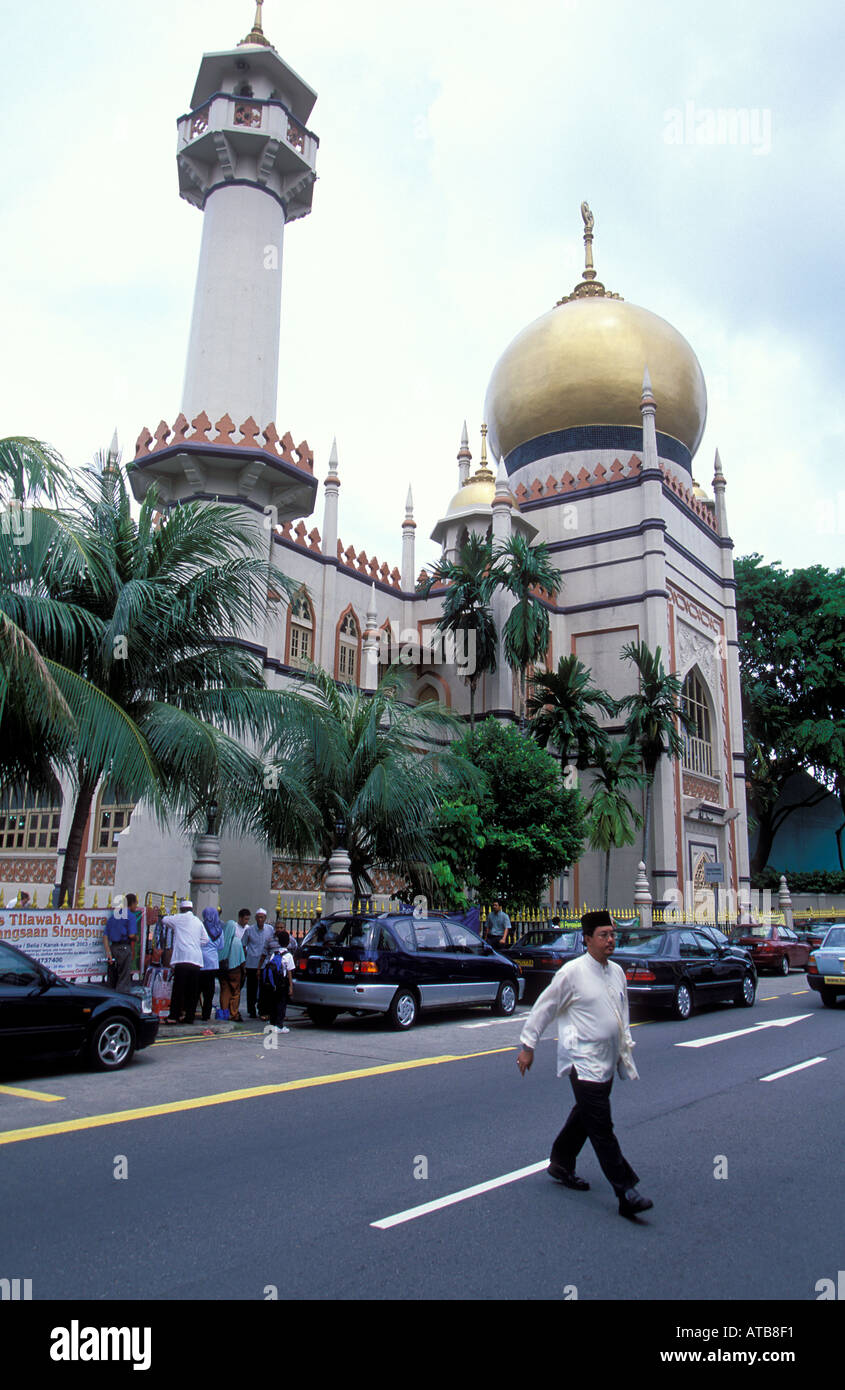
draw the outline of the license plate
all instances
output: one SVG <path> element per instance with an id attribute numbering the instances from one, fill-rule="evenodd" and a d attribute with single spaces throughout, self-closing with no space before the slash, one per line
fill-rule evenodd
<path id="1" fill-rule="evenodd" d="M 534 963 L 533 959 L 515 958 L 518 965 L 522 967 L 533 967 Z"/>
<path id="2" fill-rule="evenodd" d="M 840 984 L 845 985 L 845 975 L 831 976 L 826 975 L 824 978 L 824 984 Z"/>
<path id="3" fill-rule="evenodd" d="M 319 961 L 313 965 L 314 974 L 324 975 L 328 975 L 332 973 L 332 966 L 331 962 L 325 961 Z"/>

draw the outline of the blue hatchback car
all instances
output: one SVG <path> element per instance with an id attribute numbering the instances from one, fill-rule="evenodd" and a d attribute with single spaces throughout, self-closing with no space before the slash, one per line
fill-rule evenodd
<path id="1" fill-rule="evenodd" d="M 409 914 L 336 914 L 317 923 L 297 950 L 295 980 L 291 1003 L 304 1007 L 314 1023 L 329 1026 L 341 1012 L 386 1015 L 392 1027 L 405 1032 L 415 1024 L 421 1010 L 449 1009 L 469 1005 L 485 1005 L 501 1016 L 513 1014 L 525 984 L 514 964 L 496 952 L 465 924 L 439 913 L 417 918 Z"/>

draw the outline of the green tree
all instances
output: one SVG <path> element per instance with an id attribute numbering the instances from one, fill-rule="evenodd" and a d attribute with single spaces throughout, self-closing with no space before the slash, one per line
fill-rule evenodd
<path id="1" fill-rule="evenodd" d="M 505 658 L 509 666 L 519 674 L 520 712 L 524 712 L 525 696 L 525 681 L 527 669 L 547 654 L 550 637 L 549 607 L 537 596 L 536 590 L 541 589 L 552 595 L 556 592 L 562 579 L 562 573 L 552 565 L 547 545 L 543 543 L 532 546 L 522 535 L 514 535 L 494 550 L 492 575 L 495 585 L 513 594 L 516 601 L 505 622 L 502 634 Z"/>
<path id="2" fill-rule="evenodd" d="M 163 825 L 178 815 L 185 825 L 203 825 L 209 800 L 219 803 L 222 821 L 242 822 L 260 785 L 261 763 L 239 740 L 254 739 L 272 726 L 275 695 L 267 691 L 259 663 L 235 639 L 263 608 L 269 582 L 286 592 L 288 580 L 252 554 L 253 532 L 224 505 L 190 503 L 161 516 L 158 492 L 152 486 L 133 520 L 125 472 L 111 455 L 72 487 L 68 509 L 54 512 L 49 527 L 36 517 L 31 542 L 3 569 L 0 608 L 34 644 L 69 711 L 71 726 L 49 725 L 50 759 L 74 779 L 74 803 L 61 883 L 61 895 L 73 892 L 85 827 L 97 785 L 106 776 L 131 801 L 147 800 Z M 298 782 L 292 778 L 287 790 L 293 807 L 302 801 Z M 5 728 L 1 752 L 8 754 Z"/>
<path id="3" fill-rule="evenodd" d="M 436 627 L 442 632 L 461 636 L 465 651 L 472 659 L 466 678 L 470 693 L 470 729 L 475 728 L 475 702 L 477 686 L 485 672 L 495 672 L 498 635 L 490 607 L 494 581 L 491 571 L 492 561 L 492 544 L 472 531 L 462 543 L 455 562 L 444 556 L 431 569 L 431 573 L 418 585 L 417 591 L 426 598 L 435 586 L 446 586 L 442 599 L 442 613 Z"/>
<path id="4" fill-rule="evenodd" d="M 643 839 L 643 859 L 648 868 L 652 820 L 654 779 L 661 758 L 677 759 L 682 755 L 684 744 L 677 725 L 692 730 L 692 725 L 680 704 L 681 682 L 677 676 L 666 673 L 662 663 L 660 646 L 652 653 L 645 642 L 625 644 L 620 657 L 632 663 L 638 672 L 638 690 L 620 701 L 619 709 L 627 711 L 626 737 L 639 751 L 646 779 L 646 800 Z"/>
<path id="5" fill-rule="evenodd" d="M 603 897 L 603 907 L 608 908 L 610 859 L 612 849 L 635 843 L 637 831 L 644 821 L 642 815 L 630 802 L 626 792 L 634 788 L 641 789 L 646 785 L 646 779 L 640 770 L 640 754 L 638 749 L 627 740 L 609 742 L 600 750 L 595 767 L 595 774 L 588 806 L 590 847 L 605 854 Z"/>
<path id="6" fill-rule="evenodd" d="M 585 831 L 584 806 L 578 792 L 564 787 L 557 760 L 514 727 L 488 717 L 477 726 L 474 735 L 468 734 L 456 746 L 482 774 L 480 791 L 458 798 L 459 802 L 476 810 L 484 843 L 475 845 L 474 857 L 465 837 L 464 880 L 474 885 L 482 901 L 489 901 L 498 894 L 508 906 L 537 905 L 548 880 L 579 857 Z M 449 841 L 455 812 L 450 808 L 449 817 L 440 823 L 435 838 L 435 860 L 439 857 L 438 848 Z"/>
<path id="7" fill-rule="evenodd" d="M 546 748 L 550 742 L 556 747 L 564 771 L 573 757 L 578 770 L 584 770 L 596 763 L 607 745 L 607 735 L 591 710 L 597 710 L 610 716 L 617 712 L 617 703 L 608 693 L 591 685 L 591 671 L 574 655 L 561 658 L 556 671 L 535 675 L 527 705 L 530 718 L 529 731 L 541 747 Z"/>
<path id="8" fill-rule="evenodd" d="M 767 864 L 776 833 L 790 816 L 819 802 L 829 791 L 838 796 L 845 816 L 845 569 L 830 571 L 821 566 L 785 572 L 778 563 L 765 564 L 758 553 L 735 561 L 740 672 L 744 718 L 748 806 L 759 830 L 751 871 L 758 874 Z M 791 802 L 782 800 L 788 779 L 803 769 L 822 783 L 819 792 Z"/>
<path id="9" fill-rule="evenodd" d="M 473 770 L 451 743 L 460 727 L 454 715 L 431 702 L 413 706 L 403 699 L 404 673 L 391 668 L 372 694 L 338 683 L 322 670 L 311 666 L 300 689 L 280 691 L 277 723 L 264 753 L 269 793 L 264 799 L 262 817 L 265 834 L 279 848 L 301 856 L 314 844 L 326 868 L 333 849 L 345 839 L 356 895 L 371 891 L 370 869 L 376 864 L 387 864 L 410 876 L 419 875 L 421 865 L 436 858 L 432 832 L 441 801 L 478 783 Z M 290 817 L 284 785 L 299 778 L 312 809 L 307 815 Z M 281 791 L 274 787 L 280 777 Z"/>

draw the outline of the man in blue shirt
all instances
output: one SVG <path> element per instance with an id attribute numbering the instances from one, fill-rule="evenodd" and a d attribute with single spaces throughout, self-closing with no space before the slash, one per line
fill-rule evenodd
<path id="1" fill-rule="evenodd" d="M 119 991 L 129 991 L 132 981 L 132 964 L 138 929 L 137 896 L 129 893 L 124 900 L 118 896 L 115 900 L 114 911 L 107 921 L 103 938 L 103 942 L 109 966 L 108 976 L 110 986 Z"/>

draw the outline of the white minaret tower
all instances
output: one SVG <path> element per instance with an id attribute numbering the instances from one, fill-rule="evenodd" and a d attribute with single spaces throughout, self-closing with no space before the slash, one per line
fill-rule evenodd
<path id="1" fill-rule="evenodd" d="M 268 541 L 275 524 L 311 513 L 317 489 L 310 446 L 276 427 L 280 325 L 282 246 L 286 223 L 310 212 L 318 139 L 305 127 L 317 95 L 282 59 L 263 34 L 261 19 L 262 0 L 258 1 L 253 29 L 236 48 L 203 55 L 188 113 L 179 119 L 177 159 L 181 196 L 203 211 L 203 226 L 181 410 L 171 424 L 163 419 L 153 435 L 146 427 L 138 438 L 132 476 L 132 489 L 140 499 L 154 480 L 166 505 L 190 499 L 218 498 L 251 511 L 264 528 L 259 542 Z"/>
<path id="2" fill-rule="evenodd" d="M 278 376 L 283 236 L 286 223 L 310 213 L 318 140 L 306 126 L 317 95 L 282 59 L 263 34 L 261 20 L 262 0 L 258 0 L 254 27 L 244 40 L 232 50 L 203 55 L 188 113 L 179 119 L 177 160 L 181 196 L 202 210 L 204 219 L 181 409 L 189 421 L 204 410 L 212 422 L 227 413 L 237 424 L 251 415 L 261 425 L 276 419 Z"/>

